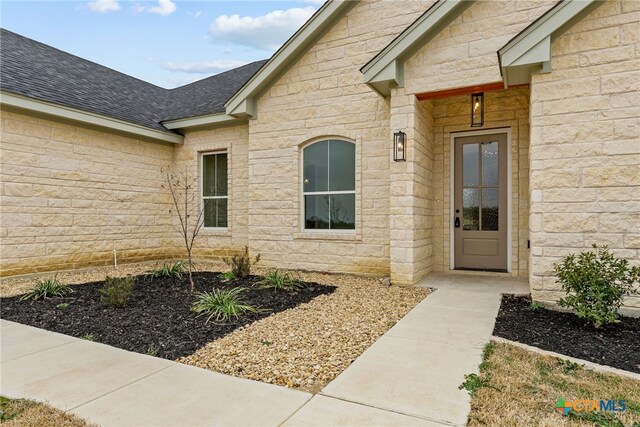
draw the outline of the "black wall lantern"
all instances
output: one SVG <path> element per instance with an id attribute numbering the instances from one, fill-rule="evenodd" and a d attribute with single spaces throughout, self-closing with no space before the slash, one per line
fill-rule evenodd
<path id="1" fill-rule="evenodd" d="M 484 93 L 475 93 L 471 95 L 471 127 L 482 127 L 484 124 Z"/>
<path id="2" fill-rule="evenodd" d="M 394 134 L 394 161 L 406 161 L 406 135 L 403 131 L 399 131 Z"/>

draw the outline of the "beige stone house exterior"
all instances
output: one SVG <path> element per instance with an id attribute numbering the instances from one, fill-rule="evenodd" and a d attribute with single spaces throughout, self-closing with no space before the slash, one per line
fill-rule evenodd
<path id="1" fill-rule="evenodd" d="M 2 89 L 2 157 L 1 270 L 3 276 L 111 263 L 115 250 L 120 262 L 175 258 L 183 255 L 169 210 L 171 201 L 162 185 L 161 167 L 186 170 L 199 179 L 200 199 L 207 218 L 196 249 L 199 257 L 217 257 L 248 246 L 252 253 L 260 253 L 264 266 L 390 276 L 393 284 L 413 284 L 434 271 L 489 270 L 496 274 L 528 277 L 534 299 L 553 302 L 560 294 L 553 276 L 553 262 L 596 243 L 609 245 L 615 253 L 638 265 L 640 260 L 640 3 L 636 1 L 540 0 L 515 1 L 389 0 L 329 1 L 271 58 L 224 99 L 224 108 L 156 121 L 157 126 L 134 123 L 108 111 L 88 110 L 41 98 L 36 91 L 16 89 L 8 80 L 4 59 Z M 393 159 L 400 142 L 404 161 Z M 629 298 L 629 307 L 640 307 L 640 298 Z"/>

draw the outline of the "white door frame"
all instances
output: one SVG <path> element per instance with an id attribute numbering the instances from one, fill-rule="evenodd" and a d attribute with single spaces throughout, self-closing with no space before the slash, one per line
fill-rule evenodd
<path id="1" fill-rule="evenodd" d="M 449 238 L 450 246 L 450 270 L 455 270 L 455 249 L 454 228 L 452 224 L 452 219 L 454 218 L 455 206 L 454 182 L 455 180 L 455 138 L 491 134 L 499 134 L 503 133 L 507 135 L 507 197 L 507 272 L 511 274 L 512 268 L 512 225 L 511 221 L 512 213 L 512 195 L 511 191 L 512 187 L 512 135 L 511 128 L 496 128 L 490 129 L 473 131 L 451 132 L 450 135 L 450 199 L 449 222 L 450 234 Z"/>

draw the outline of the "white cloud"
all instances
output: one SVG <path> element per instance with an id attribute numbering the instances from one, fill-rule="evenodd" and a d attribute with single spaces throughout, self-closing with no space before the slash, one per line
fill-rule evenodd
<path id="1" fill-rule="evenodd" d="M 95 12 L 103 13 L 111 11 L 116 11 L 120 10 L 120 6 L 118 0 L 95 0 L 87 3 L 87 7 L 91 10 Z"/>
<path id="2" fill-rule="evenodd" d="M 309 19 L 316 9 L 313 5 L 303 8 L 292 8 L 285 10 L 276 10 L 260 16 L 255 17 L 234 15 L 220 15 L 211 25 L 211 32 L 215 37 L 216 41 L 224 41 L 256 48 L 268 50 L 276 50 L 299 28 Z"/>
<path id="3" fill-rule="evenodd" d="M 131 10 L 135 13 L 141 13 L 146 10 L 145 6 L 141 5 L 142 4 L 135 2 L 131 8 Z"/>
<path id="4" fill-rule="evenodd" d="M 210 74 L 224 71 L 241 66 L 246 64 L 246 62 L 235 60 L 215 60 L 196 63 L 164 63 L 163 67 L 168 70 L 172 71 L 197 74 Z"/>
<path id="5" fill-rule="evenodd" d="M 158 0 L 158 6 L 149 8 L 147 12 L 158 14 L 162 16 L 166 16 L 171 14 L 176 11 L 177 8 L 175 4 L 172 0 Z"/>

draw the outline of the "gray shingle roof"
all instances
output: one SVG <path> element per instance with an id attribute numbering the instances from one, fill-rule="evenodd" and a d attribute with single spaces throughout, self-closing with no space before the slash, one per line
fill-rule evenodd
<path id="1" fill-rule="evenodd" d="M 161 121 L 225 112 L 224 103 L 240 89 L 266 61 L 259 61 L 171 90 L 162 88 L 14 33 L 0 28 L 0 90 L 118 119 L 150 128 L 167 131 Z"/>
<path id="2" fill-rule="evenodd" d="M 163 116 L 163 120 L 169 120 L 199 116 L 208 114 L 225 112 L 224 104 L 268 61 L 263 60 L 251 63 L 171 90 Z"/>

